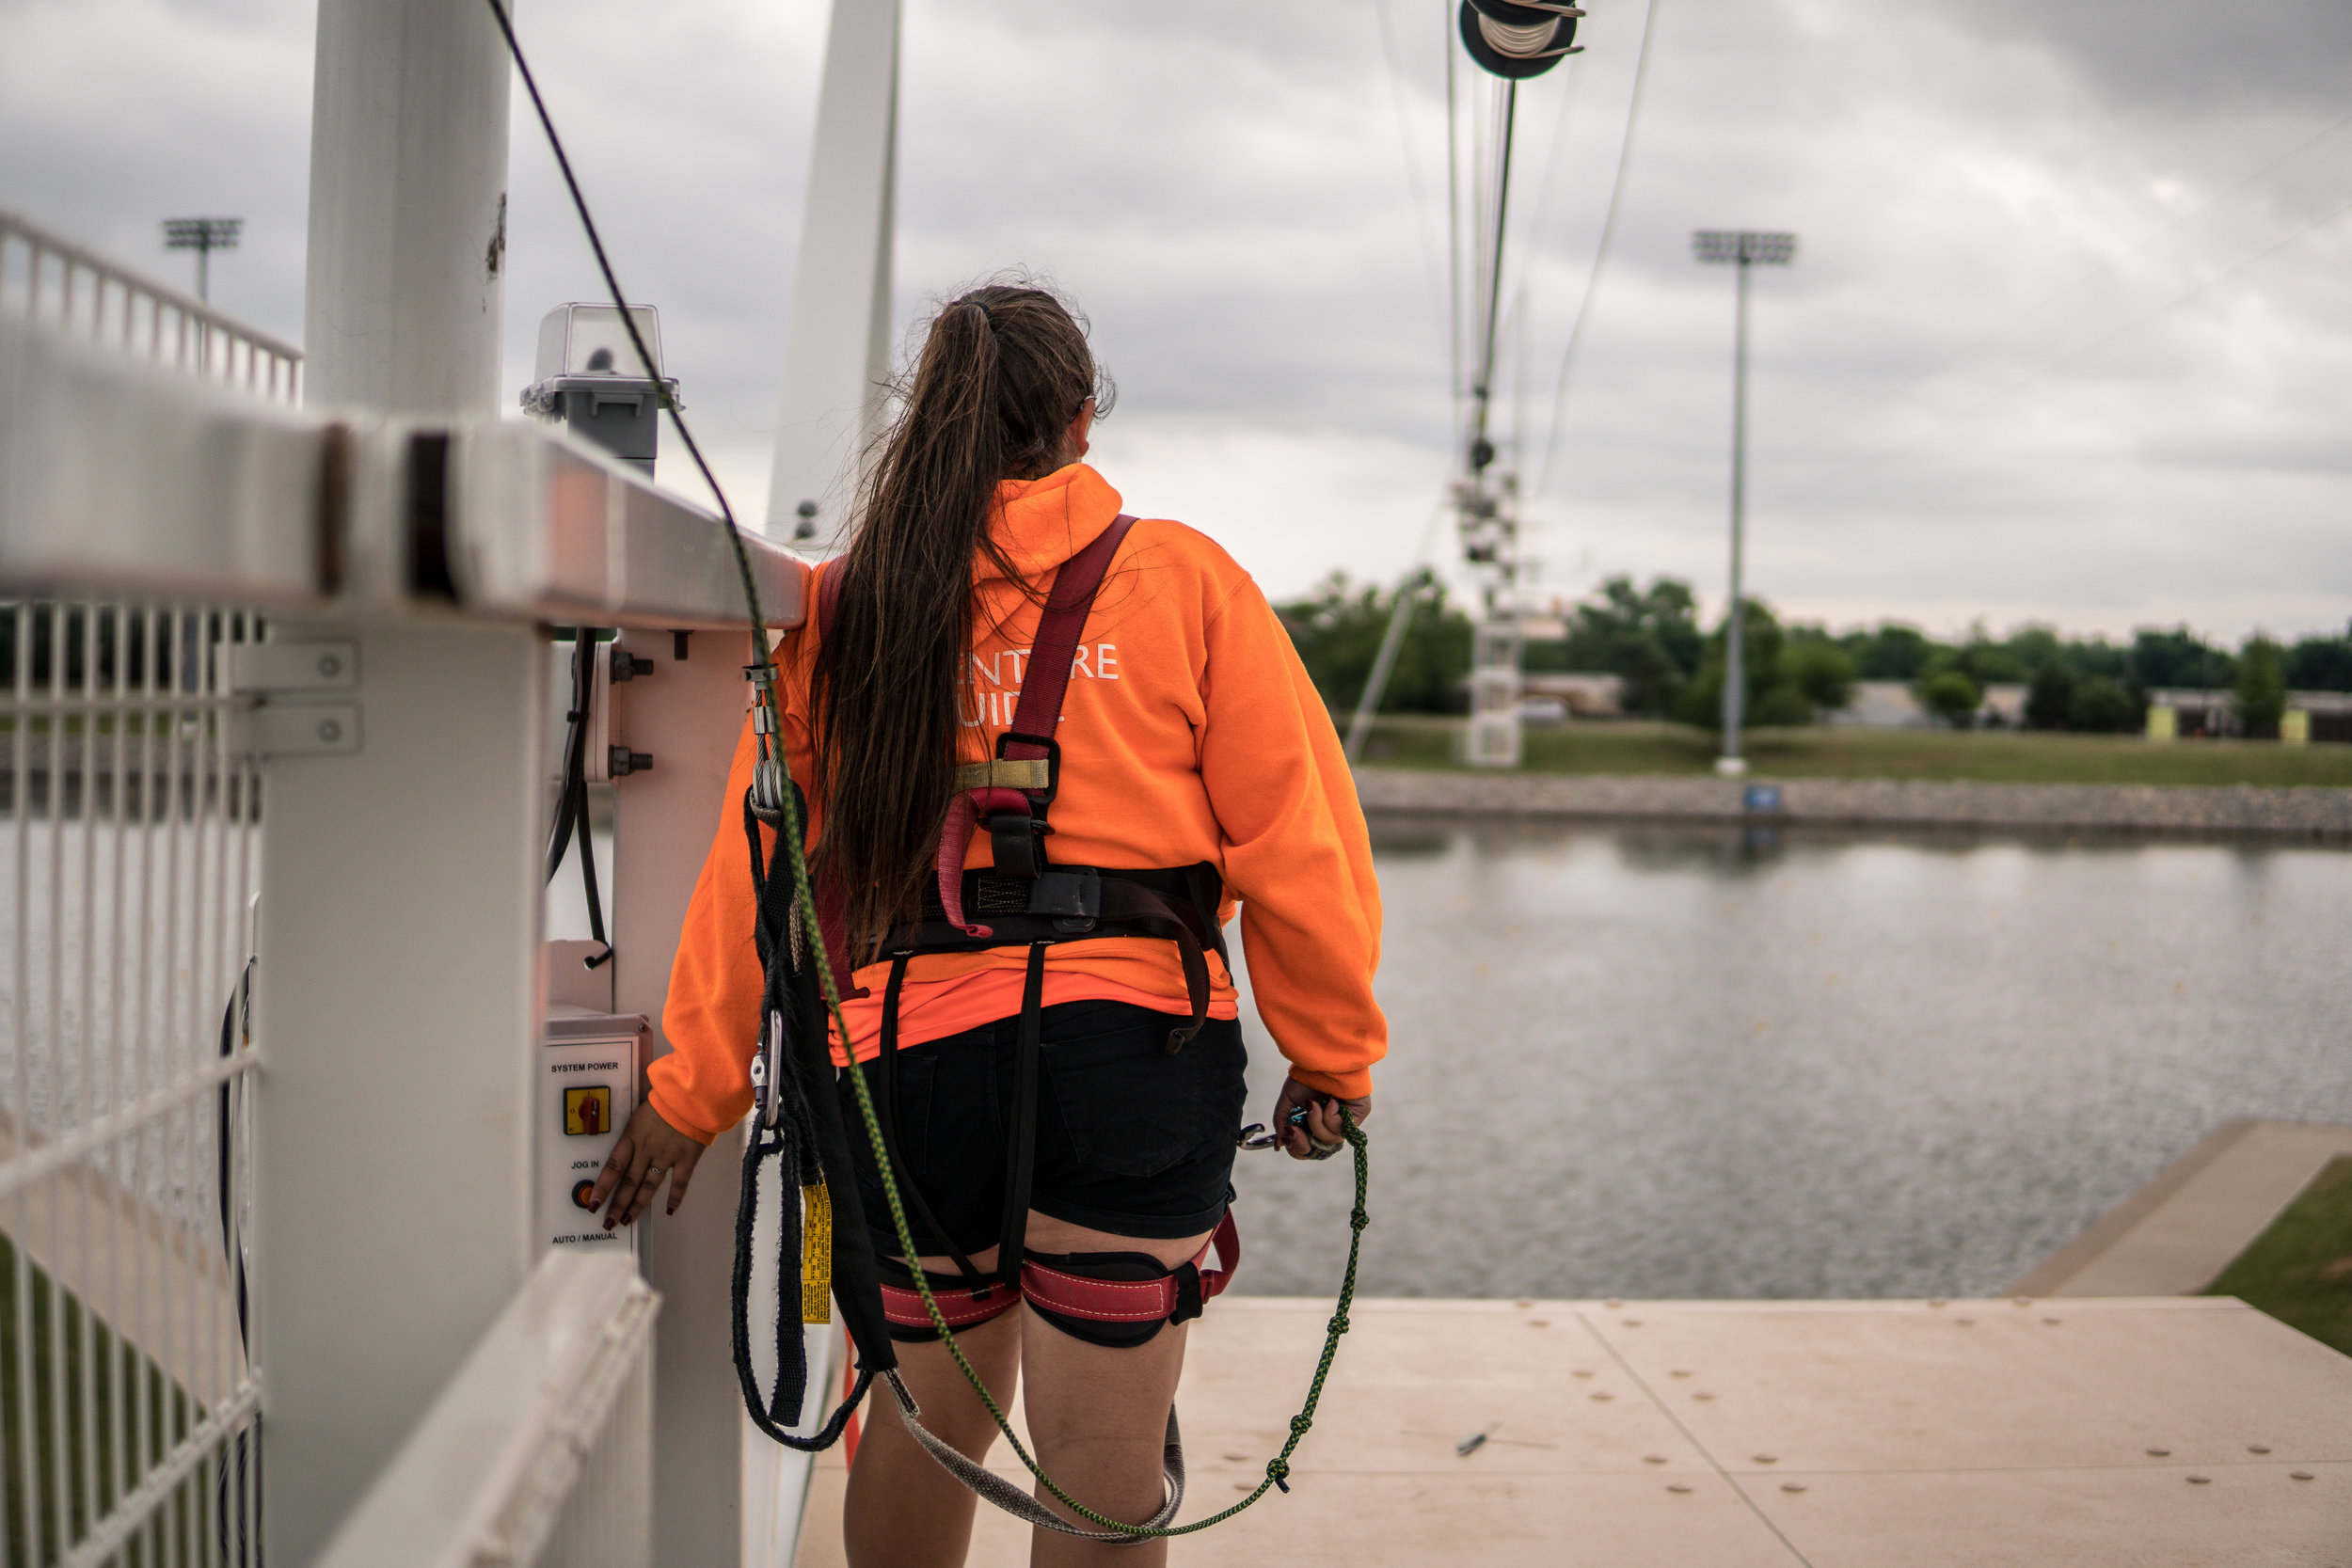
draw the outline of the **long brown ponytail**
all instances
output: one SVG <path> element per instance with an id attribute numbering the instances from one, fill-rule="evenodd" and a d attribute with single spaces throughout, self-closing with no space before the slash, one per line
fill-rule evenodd
<path id="1" fill-rule="evenodd" d="M 1084 323 L 1052 293 L 1027 284 L 990 284 L 964 293 L 937 312 L 914 368 L 898 387 L 898 409 L 864 482 L 849 548 L 828 570 L 840 576 L 839 594 L 826 613 L 809 690 L 818 788 L 825 806 L 818 871 L 840 890 L 849 950 L 862 963 L 918 896 L 952 789 L 960 720 L 960 686 L 973 637 L 975 556 L 984 556 L 1007 578 L 1020 578 L 987 528 L 998 482 L 1048 475 L 1064 462 L 1067 429 L 1091 397 L 1104 413 L 1110 395 L 1089 349 Z"/>

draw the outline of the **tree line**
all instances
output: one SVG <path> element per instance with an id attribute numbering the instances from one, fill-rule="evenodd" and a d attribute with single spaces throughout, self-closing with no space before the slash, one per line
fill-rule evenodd
<path id="1" fill-rule="evenodd" d="M 2028 687 L 2024 721 L 2032 728 L 2113 733 L 2141 728 L 2152 689 L 2186 688 L 2234 693 L 2247 734 L 2274 734 L 2289 689 L 2352 691 L 2352 633 L 2307 635 L 2288 644 L 2258 634 L 2233 651 L 2183 628 L 2139 628 L 2128 641 L 2068 637 L 2046 626 L 2026 625 L 1996 638 L 1979 623 L 1962 640 L 1941 640 L 1901 621 L 1836 632 L 1819 623 L 1783 622 L 1764 600 L 1747 600 L 1742 646 L 1749 723 L 1804 725 L 1848 705 L 1860 681 L 1902 681 L 1931 712 L 1955 725 L 1974 722 L 1988 685 L 2011 682 Z M 1712 727 L 1719 723 L 1726 663 L 1726 623 L 1703 626 L 1691 585 L 1662 575 L 1643 586 L 1622 576 L 1610 578 L 1565 616 L 1565 638 L 1528 641 L 1523 661 L 1527 672 L 1610 673 L 1622 677 L 1625 712 Z M 1394 608 L 1394 593 L 1334 573 L 1307 596 L 1276 606 L 1325 702 L 1340 712 L 1359 701 Z M 1381 707 L 1384 712 L 1464 712 L 1472 641 L 1471 619 L 1425 571 L 1405 589 L 1416 598 Z"/>

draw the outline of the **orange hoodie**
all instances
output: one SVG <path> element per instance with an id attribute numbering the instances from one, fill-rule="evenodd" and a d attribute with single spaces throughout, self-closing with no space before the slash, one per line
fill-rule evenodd
<path id="1" fill-rule="evenodd" d="M 1380 909 L 1364 819 L 1331 721 L 1278 619 L 1251 578 L 1214 542 L 1177 522 L 1141 520 L 1123 542 L 1089 615 L 1061 712 L 1062 769 L 1047 850 L 1060 863 L 1163 868 L 1207 861 L 1222 870 L 1229 921 L 1236 902 L 1259 1013 L 1302 1085 L 1344 1098 L 1369 1094 L 1371 1065 L 1386 1053 L 1386 1023 L 1370 990 L 1378 957 Z M 754 900 L 740 812 L 755 750 L 747 722 L 677 950 L 662 1022 L 675 1052 L 649 1068 L 650 1103 L 672 1125 L 707 1144 L 747 1113 L 763 982 L 753 938 Z M 991 530 L 1041 594 L 1055 568 L 1099 535 L 1120 511 L 1120 497 L 1087 465 L 1071 465 L 1041 480 L 1002 484 Z M 977 636 L 967 677 L 960 762 L 986 760 L 1011 720 L 1040 607 L 982 559 L 976 568 Z M 1025 949 L 914 958 L 899 1005 L 902 1046 L 944 1037 L 1019 1012 Z M 1190 1011 L 1176 948 L 1167 941 L 1109 937 L 1047 948 L 1044 1003 L 1117 999 L 1183 1015 Z M 821 629 L 805 626 L 778 645 L 783 735 L 793 777 L 809 779 L 808 671 Z M 886 964 L 856 973 L 866 998 L 843 1002 L 857 1060 L 875 1055 Z M 1214 1017 L 1236 1017 L 1236 993 L 1222 962 L 1210 954 Z M 977 833 L 966 865 L 992 864 L 990 838 Z M 822 830 L 824 801 L 811 800 L 812 837 Z"/>

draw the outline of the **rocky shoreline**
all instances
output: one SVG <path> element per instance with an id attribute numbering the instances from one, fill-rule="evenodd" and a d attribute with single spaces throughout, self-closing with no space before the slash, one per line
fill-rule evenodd
<path id="1" fill-rule="evenodd" d="M 1357 769 L 1358 791 L 1366 810 L 1526 816 L 1780 822 L 1828 825 L 2161 832 L 2352 840 L 2352 788 L 2311 786 L 2291 788 L 2016 784 L 1980 782 L 1582 775 L 1422 770 L 1373 767 Z"/>

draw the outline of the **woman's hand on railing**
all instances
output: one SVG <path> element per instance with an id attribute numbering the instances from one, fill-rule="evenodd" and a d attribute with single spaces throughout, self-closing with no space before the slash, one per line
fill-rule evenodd
<path id="1" fill-rule="evenodd" d="M 1345 1145 L 1339 1107 L 1344 1105 L 1355 1122 L 1360 1125 L 1370 1115 L 1371 1097 L 1341 1101 L 1286 1077 L 1272 1120 L 1282 1147 L 1294 1159 L 1310 1160 L 1328 1158 Z M 1303 1107 L 1307 1117 L 1302 1125 L 1293 1126 L 1290 1117 Z"/>
<path id="2" fill-rule="evenodd" d="M 695 1165 L 706 1147 L 667 1123 L 648 1103 L 640 1103 L 597 1177 L 590 1199 L 590 1209 L 605 1209 L 604 1228 L 633 1223 L 656 1198 L 665 1176 L 671 1185 L 665 1212 L 675 1214 L 685 1196 Z"/>

